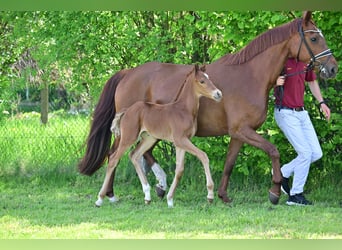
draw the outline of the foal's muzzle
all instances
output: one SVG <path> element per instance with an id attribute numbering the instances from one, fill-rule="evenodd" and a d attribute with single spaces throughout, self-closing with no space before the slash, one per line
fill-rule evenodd
<path id="1" fill-rule="evenodd" d="M 213 96 L 214 100 L 218 102 L 221 101 L 222 97 L 222 92 L 220 90 L 216 90 L 215 92 L 214 90 Z"/>

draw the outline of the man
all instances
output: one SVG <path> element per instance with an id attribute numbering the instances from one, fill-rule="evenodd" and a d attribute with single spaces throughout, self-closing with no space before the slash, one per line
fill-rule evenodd
<path id="1" fill-rule="evenodd" d="M 322 157 L 322 150 L 308 113 L 304 108 L 304 104 L 305 82 L 307 82 L 311 92 L 318 102 L 321 110 L 328 121 L 330 118 L 330 110 L 324 101 L 316 77 L 315 72 L 311 70 L 307 70 L 306 64 L 298 61 L 291 57 L 286 63 L 284 70 L 284 74 L 278 77 L 274 93 L 276 98 L 275 103 L 274 115 L 277 124 L 297 153 L 297 157 L 282 166 L 281 170 L 283 177 L 281 185 L 282 191 L 290 196 L 286 203 L 289 205 L 311 205 L 312 203 L 306 199 L 303 193 L 305 184 L 307 179 L 311 163 Z M 293 176 L 292 188 L 289 185 L 289 178 Z"/>

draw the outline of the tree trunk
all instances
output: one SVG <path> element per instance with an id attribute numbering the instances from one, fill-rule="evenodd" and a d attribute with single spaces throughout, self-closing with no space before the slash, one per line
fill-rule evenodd
<path id="1" fill-rule="evenodd" d="M 44 83 L 40 86 L 42 86 L 42 88 L 40 92 L 41 94 L 41 121 L 43 124 L 47 124 L 48 120 L 48 107 L 49 103 L 48 88 L 48 83 Z"/>

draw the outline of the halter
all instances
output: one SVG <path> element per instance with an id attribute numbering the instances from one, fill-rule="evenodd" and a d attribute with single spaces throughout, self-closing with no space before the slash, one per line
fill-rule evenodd
<path id="1" fill-rule="evenodd" d="M 311 49 L 305 38 L 305 33 L 310 33 L 308 32 L 317 33 L 322 37 L 324 37 L 322 32 L 318 29 L 311 29 L 303 31 L 302 22 L 300 22 L 299 25 L 299 32 L 301 39 L 301 43 L 300 43 L 297 55 L 297 61 L 299 61 L 299 56 L 303 42 L 311 57 L 310 62 L 304 70 L 298 71 L 290 74 L 286 74 L 284 68 L 281 74 L 282 75 L 287 77 L 297 75 L 308 72 L 309 70 L 313 70 L 315 66 L 319 67 L 319 71 L 325 71 L 325 67 L 324 67 L 330 59 L 333 53 L 330 49 L 325 50 L 315 55 L 314 54 Z M 284 92 L 284 86 L 279 86 L 279 93 L 280 105 L 281 107 L 282 103 Z M 327 56 L 327 58 L 324 63 L 321 62 L 317 59 Z M 318 64 L 314 63 L 318 62 Z"/>
<path id="2" fill-rule="evenodd" d="M 301 42 L 298 50 L 297 57 L 298 62 L 299 60 L 299 56 L 302 44 L 304 41 L 305 46 L 309 53 L 311 58 L 310 61 L 310 62 L 307 66 L 307 70 L 312 70 L 315 66 L 319 66 L 319 71 L 325 71 L 324 66 L 330 59 L 332 54 L 333 54 L 331 50 L 329 49 L 325 50 L 321 52 L 316 55 L 314 55 L 305 38 L 305 33 L 310 33 L 308 32 L 316 33 L 320 33 L 318 34 L 322 37 L 324 37 L 321 31 L 322 30 L 316 29 L 318 28 L 314 29 L 306 30 L 304 31 L 302 26 L 300 22 L 299 27 L 299 33 L 301 38 Z M 325 61 L 323 65 L 318 59 L 319 59 L 327 56 L 328 57 L 326 61 Z M 318 62 L 319 63 L 315 65 L 316 62 Z"/>

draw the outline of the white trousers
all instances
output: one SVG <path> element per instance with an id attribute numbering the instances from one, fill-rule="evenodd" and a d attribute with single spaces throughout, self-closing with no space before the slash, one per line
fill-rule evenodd
<path id="1" fill-rule="evenodd" d="M 321 158 L 322 156 L 322 150 L 315 131 L 307 111 L 295 111 L 284 109 L 278 110 L 280 109 L 275 108 L 274 115 L 276 122 L 297 153 L 297 157 L 288 163 L 283 165 L 281 168 L 282 176 L 288 178 L 293 175 L 293 180 L 292 187 L 290 191 L 290 195 L 302 193 L 307 179 L 311 163 Z"/>

